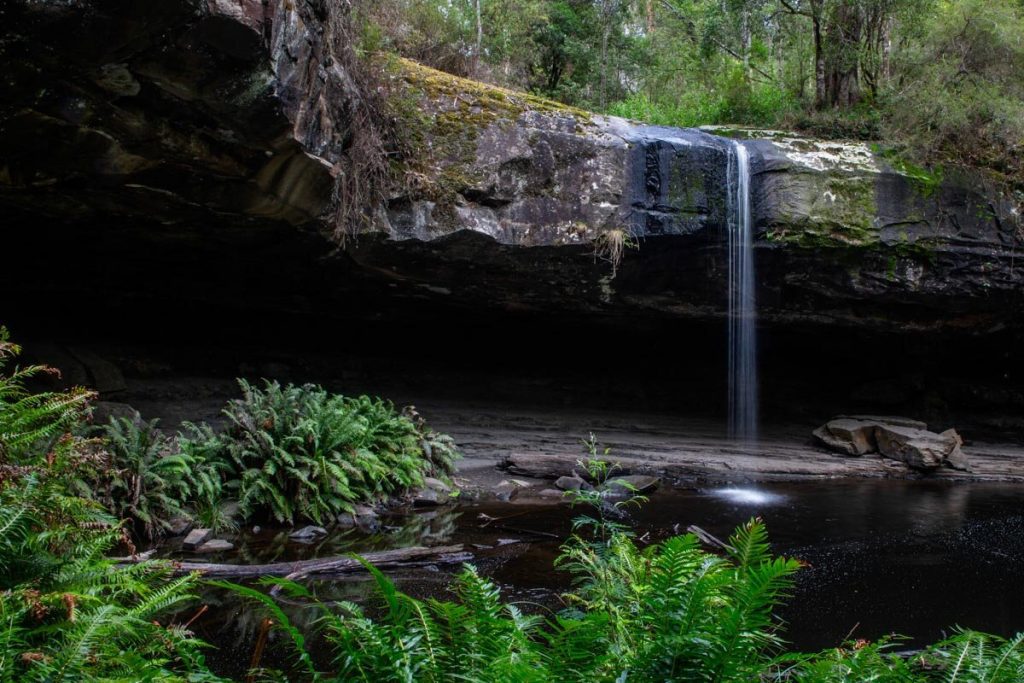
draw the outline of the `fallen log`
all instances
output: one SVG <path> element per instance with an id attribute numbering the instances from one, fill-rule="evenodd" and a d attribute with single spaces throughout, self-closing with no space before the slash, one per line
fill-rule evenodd
<path id="1" fill-rule="evenodd" d="M 325 577 L 350 574 L 365 571 L 365 567 L 354 557 L 346 556 L 255 565 L 223 564 L 172 560 L 168 561 L 176 575 L 181 575 L 198 572 L 205 578 L 228 579 L 257 578 L 267 576 L 288 578 L 293 580 L 310 576 Z M 460 564 L 470 560 L 474 557 L 461 544 L 428 548 L 415 547 L 361 554 L 362 559 L 379 569 L 410 568 L 432 565 Z M 132 564 L 138 561 L 129 559 L 123 565 Z"/>

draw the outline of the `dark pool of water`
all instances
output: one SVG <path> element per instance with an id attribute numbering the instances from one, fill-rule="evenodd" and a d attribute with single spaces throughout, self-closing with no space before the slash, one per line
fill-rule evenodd
<path id="1" fill-rule="evenodd" d="M 808 565 L 797 577 L 792 598 L 778 613 L 787 623 L 786 636 L 795 649 L 816 650 L 837 644 L 849 635 L 871 639 L 893 632 L 910 637 L 909 645 L 935 641 L 954 624 L 1008 635 L 1024 627 L 1024 486 L 880 480 L 843 481 L 659 491 L 642 507 L 631 510 L 629 522 L 641 538 L 659 540 L 695 524 L 724 539 L 737 525 L 756 515 L 766 520 L 775 552 L 798 557 Z M 238 539 L 246 562 L 281 560 L 417 544 L 436 545 L 455 542 L 480 545 L 478 567 L 502 586 L 507 599 L 546 609 L 558 606 L 558 592 L 568 586 L 568 576 L 551 569 L 560 541 L 533 532 L 564 537 L 570 532 L 571 519 L 583 511 L 562 506 L 535 506 L 512 503 L 471 504 L 413 515 L 403 524 L 400 517 L 384 522 L 392 527 L 370 537 L 353 532 L 335 535 L 316 545 L 295 544 L 279 533 L 247 534 Z M 215 591 L 204 597 L 216 604 L 211 617 L 197 623 L 199 635 L 220 646 L 209 660 L 225 673 L 242 673 L 247 664 L 259 618 L 232 598 Z M 404 590 L 418 596 L 444 596 L 451 577 L 448 571 L 415 571 L 395 577 Z M 366 598 L 365 580 L 314 583 L 314 589 L 323 600 Z M 310 612 L 294 607 L 290 611 L 299 622 L 313 618 Z M 515 539 L 521 542 L 497 547 L 500 539 Z"/>

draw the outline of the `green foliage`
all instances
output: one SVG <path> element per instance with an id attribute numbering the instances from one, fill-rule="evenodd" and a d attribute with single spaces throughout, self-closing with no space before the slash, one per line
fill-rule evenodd
<path id="1" fill-rule="evenodd" d="M 795 129 L 814 136 L 828 139 L 857 140 L 879 140 L 883 134 L 882 112 L 873 106 L 859 106 L 851 109 L 828 109 L 821 111 L 802 109 L 796 109 L 784 114 L 779 122 L 783 127 Z"/>
<path id="2" fill-rule="evenodd" d="M 216 680 L 205 668 L 199 642 L 182 626 L 158 623 L 158 618 L 192 599 L 197 576 L 171 578 L 169 565 L 150 562 L 120 568 L 103 557 L 123 539 L 119 528 L 109 525 L 101 510 L 66 492 L 67 470 L 77 464 L 73 454 L 63 454 L 61 462 L 5 484 L 0 494 L 0 554 L 4 570 L 0 583 L 0 681 L 167 680 Z"/>
<path id="3" fill-rule="evenodd" d="M 701 551 L 697 537 L 688 534 L 641 550 L 624 534 L 615 531 L 604 544 L 610 552 L 596 553 L 594 545 L 577 537 L 568 542 L 565 551 L 587 559 L 568 567 L 579 581 L 572 601 L 578 608 L 551 617 L 525 616 L 514 605 L 502 604 L 497 587 L 468 566 L 455 580 L 456 602 L 420 601 L 400 593 L 388 579 L 371 567 L 383 607 L 382 617 L 370 620 L 357 605 L 343 604 L 337 612 L 321 604 L 323 635 L 336 653 L 340 680 L 389 681 L 605 681 L 626 680 L 749 681 L 766 669 L 770 653 L 778 646 L 772 610 L 796 569 L 796 562 L 769 557 L 762 524 L 754 520 L 737 531 L 731 542 L 735 550 L 720 558 Z M 306 666 L 311 662 L 300 634 L 285 620 L 281 622 Z M 285 617 L 269 597 L 243 587 L 242 593 L 260 601 L 278 621 Z M 274 582 L 295 598 L 310 598 L 305 589 L 287 582 Z"/>
<path id="4" fill-rule="evenodd" d="M 22 382 L 43 368 L 30 368 L 0 375 L 4 398 L 0 405 L 0 423 L 6 426 L 0 438 L 0 581 L 0 681 L 71 681 L 114 680 L 213 681 L 201 655 L 201 646 L 183 626 L 159 623 L 158 618 L 188 601 L 197 582 L 195 575 L 172 579 L 168 565 L 149 562 L 121 568 L 104 556 L 127 539 L 102 506 L 74 494 L 74 485 L 82 471 L 94 468 L 105 458 L 94 443 L 70 433 L 84 417 L 88 396 L 85 392 L 30 394 Z M 7 359 L 18 351 L 1 331 L 0 358 Z"/>
<path id="5" fill-rule="evenodd" d="M 67 432 L 70 426 L 80 420 L 93 393 L 80 388 L 60 393 L 49 392 L 31 393 L 25 387 L 25 382 L 41 374 L 57 374 L 55 370 L 42 366 L 14 367 L 11 371 L 4 372 L 12 360 L 20 354 L 22 348 L 9 341 L 9 333 L 6 327 L 0 326 L 0 460 L 6 465 L 27 463 L 40 449 L 46 449 L 54 439 Z"/>
<path id="6" fill-rule="evenodd" d="M 1024 46 L 1024 8 L 1018 0 L 535 0 L 479 0 L 481 35 L 477 46 L 477 0 L 382 0 L 363 4 L 367 49 L 389 49 L 453 73 L 525 90 L 605 113 L 670 126 L 733 125 L 795 129 L 818 137 L 879 141 L 921 167 L 981 166 L 999 183 L 1024 189 Z"/>
<path id="7" fill-rule="evenodd" d="M 145 422 L 137 412 L 130 418 L 113 418 L 96 431 L 104 441 L 107 458 L 94 469 L 83 488 L 83 493 L 93 497 L 118 518 L 130 520 L 143 537 L 151 540 L 171 528 L 173 519 L 190 517 L 185 502 L 193 499 L 193 479 L 199 463 L 187 453 L 177 452 L 174 441 L 165 436 L 157 427 L 158 420 Z"/>
<path id="8" fill-rule="evenodd" d="M 243 516 L 266 515 L 288 524 L 300 517 L 323 523 L 359 503 L 383 499 L 422 485 L 425 476 L 436 474 L 443 476 L 451 472 L 457 453 L 451 438 L 431 431 L 414 412 L 398 413 L 390 402 L 363 396 L 354 398 L 331 394 L 315 385 L 281 387 L 277 382 L 266 382 L 262 390 L 242 380 L 243 398 L 230 403 L 224 413 L 232 423 L 226 433 L 216 438 L 209 433 L 182 439 L 182 448 L 187 452 L 205 449 L 230 472 L 225 488 L 236 493 Z"/>
<path id="9" fill-rule="evenodd" d="M 639 93 L 611 105 L 608 109 L 609 114 L 665 126 L 686 127 L 733 124 L 756 126 L 773 126 L 795 109 L 797 104 L 793 97 L 785 91 L 770 85 L 752 84 L 740 78 L 725 84 L 725 88 L 695 89 L 684 92 L 679 95 L 655 100 L 646 94 Z"/>
<path id="10" fill-rule="evenodd" d="M 1024 45 L 1024 7 L 1011 0 L 949 0 L 937 4 L 937 9 L 924 24 L 920 41 L 901 55 L 899 67 L 905 76 L 885 93 L 888 110 L 885 119 L 887 137 L 901 142 L 907 156 L 924 165 L 965 163 L 989 168 L 1021 188 L 1024 166 L 1021 161 L 1024 150 Z"/>

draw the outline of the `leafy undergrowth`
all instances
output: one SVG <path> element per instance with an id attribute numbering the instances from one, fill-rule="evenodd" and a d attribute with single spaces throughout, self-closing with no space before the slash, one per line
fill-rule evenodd
<path id="1" fill-rule="evenodd" d="M 122 568 L 104 556 L 126 543 L 125 532 L 101 505 L 75 494 L 80 471 L 96 467 L 104 458 L 99 444 L 71 433 L 84 420 L 90 394 L 80 388 L 66 393 L 30 393 L 23 382 L 48 370 L 40 366 L 6 369 L 21 349 L 8 342 L 7 331 L 0 326 L 0 681 L 216 681 L 203 661 L 203 644 L 195 640 L 184 626 L 160 620 L 164 614 L 192 600 L 198 576 L 172 577 L 168 565 L 149 561 Z"/>
<path id="2" fill-rule="evenodd" d="M 328 644 L 337 672 L 319 672 L 307 643 L 312 639 L 292 624 L 273 598 L 254 588 L 221 584 L 257 602 L 289 640 L 296 655 L 296 671 L 290 679 L 278 671 L 259 670 L 262 680 L 363 681 L 378 683 L 403 681 L 452 682 L 532 681 L 587 682 L 659 681 L 857 683 L 872 681 L 884 682 L 1009 683 L 1024 680 L 1024 634 L 1009 640 L 967 630 L 909 657 L 894 652 L 895 640 L 857 641 L 816 654 L 784 653 L 780 623 L 772 611 L 786 595 L 799 562 L 770 555 L 764 523 L 753 519 L 735 531 L 721 557 L 701 550 L 699 538 L 689 533 L 640 549 L 624 530 L 615 530 L 598 543 L 575 536 L 563 548 L 564 565 L 575 575 L 576 591 L 566 597 L 567 608 L 555 614 L 526 615 L 514 604 L 501 602 L 499 588 L 468 565 L 454 580 L 455 601 L 419 600 L 401 593 L 387 577 L 370 566 L 382 607 L 372 619 L 358 604 L 320 604 L 302 584 L 270 579 L 263 583 L 280 587 L 290 600 L 306 600 L 319 615 L 317 641 Z"/>
<path id="3" fill-rule="evenodd" d="M 379 501 L 423 485 L 425 476 L 451 474 L 458 454 L 451 437 L 432 431 L 412 409 L 399 413 L 390 402 L 365 396 L 354 398 L 331 394 L 315 385 L 281 387 L 277 382 L 266 382 L 262 390 L 240 379 L 244 398 L 230 402 L 224 412 L 232 424 L 226 432 L 217 436 L 208 429 L 194 428 L 192 437 L 181 439 L 182 452 L 193 454 L 197 461 L 214 462 L 226 472 L 223 487 L 237 496 L 243 517 L 270 516 L 280 522 L 293 523 L 298 517 L 323 523 L 343 512 L 352 511 L 354 504 Z"/>
<path id="4" fill-rule="evenodd" d="M 459 454 L 451 437 L 431 430 L 412 408 L 399 412 L 390 402 L 365 396 L 349 397 L 330 393 L 316 385 L 284 386 L 268 381 L 260 388 L 240 379 L 242 398 L 229 402 L 223 412 L 231 426 L 221 434 L 204 424 L 186 426 L 185 432 L 171 438 L 159 430 L 156 421 L 145 422 L 141 417 L 113 418 L 95 432 L 105 442 L 105 456 L 97 466 L 84 470 L 77 479 L 80 494 L 96 499 L 120 519 L 129 519 L 137 536 L 150 540 L 167 532 L 185 519 L 217 531 L 238 524 L 229 510 L 236 507 L 241 520 L 272 520 L 289 525 L 304 519 L 325 525 L 357 504 L 382 502 L 422 486 L 427 476 L 448 477 Z"/>
<path id="5" fill-rule="evenodd" d="M 1009 683 L 1024 680 L 1024 634 L 1009 640 L 967 630 L 909 657 L 893 652 L 894 640 L 859 641 L 816 654 L 787 653 L 775 609 L 786 597 L 801 562 L 771 554 L 765 524 L 756 518 L 739 527 L 716 555 L 702 549 L 699 537 L 689 533 L 641 548 L 627 527 L 617 522 L 623 506 L 646 502 L 640 495 L 613 503 L 598 489 L 575 491 L 575 502 L 592 506 L 600 515 L 575 519 L 576 532 L 563 546 L 555 566 L 573 574 L 574 591 L 563 596 L 565 608 L 556 613 L 527 615 L 516 605 L 502 602 L 499 588 L 468 565 L 454 580 L 455 601 L 419 600 L 400 592 L 383 573 L 366 564 L 375 581 L 380 607 L 371 618 L 359 604 L 322 604 L 304 586 L 287 580 L 267 579 L 262 585 L 276 587 L 292 600 L 303 600 L 319 614 L 317 640 L 328 645 L 337 671 L 327 674 L 318 670 L 305 633 L 291 623 L 274 598 L 255 588 L 219 583 L 256 602 L 291 643 L 302 680 L 373 681 L 478 682 L 509 681 L 582 683 L 595 681 L 762 682 L 848 683 L 883 682 Z M 591 459 L 585 463 L 592 480 L 606 482 L 612 469 L 596 455 L 596 443 L 590 438 Z M 264 680 L 286 679 L 280 671 L 259 670 L 252 673 Z"/>

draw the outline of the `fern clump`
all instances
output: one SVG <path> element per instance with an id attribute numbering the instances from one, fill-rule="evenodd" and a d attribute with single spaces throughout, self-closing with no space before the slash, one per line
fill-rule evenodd
<path id="1" fill-rule="evenodd" d="M 170 529 L 174 519 L 190 517 L 185 502 L 192 499 L 194 473 L 197 469 L 197 461 L 187 453 L 177 452 L 176 444 L 159 430 L 157 420 L 144 421 L 137 412 L 131 417 L 113 418 L 97 430 L 105 445 L 106 457 L 91 474 L 86 491 L 120 519 L 131 520 L 142 537 L 150 540 Z"/>
<path id="2" fill-rule="evenodd" d="M 404 493 L 423 484 L 425 476 L 451 474 L 457 453 L 451 438 L 431 431 L 413 411 L 399 413 L 390 402 L 365 396 L 355 398 L 332 394 L 314 384 L 282 386 L 269 380 L 260 388 L 240 379 L 243 398 L 230 402 L 224 412 L 231 425 L 221 436 L 201 431 L 182 439 L 183 451 L 205 451 L 207 459 L 221 462 L 227 480 L 224 487 L 236 495 L 243 517 L 266 516 L 287 524 L 303 517 L 323 524 L 360 503 L 376 501 Z"/>
<path id="3" fill-rule="evenodd" d="M 23 367 L 16 366 L 7 373 L 6 368 L 21 352 L 20 346 L 9 341 L 9 333 L 6 327 L 0 326 L 0 459 L 7 465 L 21 464 L 27 461 L 80 421 L 94 394 L 82 388 L 75 388 L 66 392 L 52 392 L 32 393 L 25 388 L 25 382 L 41 374 L 58 375 L 57 370 L 44 366 L 34 365 Z"/>
<path id="4" fill-rule="evenodd" d="M 80 495 L 82 473 L 102 469 L 108 458 L 97 441 L 79 437 L 86 417 L 89 394 L 82 390 L 59 393 L 31 394 L 24 386 L 24 380 L 47 369 L 37 366 L 4 373 L 4 365 L 20 351 L 7 341 L 7 332 L 0 327 L 0 681 L 83 681 L 108 680 L 215 681 L 202 659 L 202 646 L 184 626 L 170 623 L 165 615 L 190 601 L 199 579 L 195 576 L 172 578 L 169 565 L 147 561 L 123 568 L 105 557 L 117 547 L 131 544 L 123 530 L 101 504 Z"/>
<path id="5" fill-rule="evenodd" d="M 676 537 L 643 549 L 618 528 L 597 542 L 574 535 L 563 548 L 564 565 L 577 579 L 577 592 L 567 597 L 571 608 L 550 617 L 525 615 L 514 605 L 502 603 L 498 587 L 467 566 L 455 581 L 456 601 L 418 600 L 398 591 L 391 581 L 370 566 L 384 608 L 376 619 L 369 618 L 360 606 L 347 603 L 336 606 L 319 605 L 323 635 L 334 650 L 339 680 L 366 681 L 717 681 L 753 681 L 768 670 L 781 645 L 773 609 L 785 593 L 799 565 L 796 561 L 770 556 L 763 522 L 752 520 L 735 531 L 724 557 L 705 552 L 694 534 Z M 262 603 L 298 649 L 299 661 L 309 677 L 318 678 L 302 634 L 291 625 L 271 597 L 246 586 L 233 589 Z M 296 598 L 312 599 L 306 589 L 288 581 L 268 581 Z"/>

